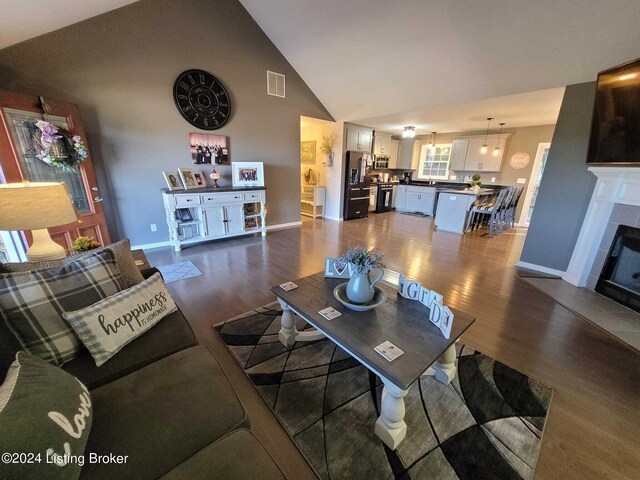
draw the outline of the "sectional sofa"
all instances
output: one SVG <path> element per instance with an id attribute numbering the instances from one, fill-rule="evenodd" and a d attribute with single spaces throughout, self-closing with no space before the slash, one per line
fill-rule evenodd
<path id="1" fill-rule="evenodd" d="M 93 407 L 93 419 L 85 454 L 128 456 L 125 463 L 93 464 L 86 463 L 82 468 L 80 478 L 93 479 L 187 479 L 205 478 L 278 480 L 284 477 L 265 449 L 251 433 L 249 420 L 244 409 L 220 366 L 207 348 L 198 344 L 192 330 L 179 309 L 163 319 L 151 329 L 126 346 L 101 367 L 96 367 L 93 359 L 87 351 L 61 367 L 84 383 L 89 388 Z M 4 377 L 21 346 L 4 323 L 0 321 L 0 381 Z M 142 273 L 147 278 L 158 270 L 148 269 Z"/>

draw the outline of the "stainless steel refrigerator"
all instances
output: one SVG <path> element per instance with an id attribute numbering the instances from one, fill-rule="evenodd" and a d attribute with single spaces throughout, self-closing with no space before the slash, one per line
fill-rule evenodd
<path id="1" fill-rule="evenodd" d="M 371 176 L 371 171 L 373 167 L 373 157 L 370 153 L 354 151 L 348 151 L 345 163 L 344 220 L 349 220 L 359 218 L 367 217 L 369 208 Z"/>

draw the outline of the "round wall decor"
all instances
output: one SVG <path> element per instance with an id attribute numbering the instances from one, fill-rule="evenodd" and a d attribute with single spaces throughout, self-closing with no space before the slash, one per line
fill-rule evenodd
<path id="1" fill-rule="evenodd" d="M 509 164 L 513 169 L 523 169 L 529 164 L 531 159 L 529 154 L 525 152 L 518 152 L 514 153 L 510 159 Z"/>
<path id="2" fill-rule="evenodd" d="M 231 112 L 231 106 L 229 96 L 222 83 L 212 75 L 205 71 L 193 69 L 184 72 L 178 76 L 174 84 L 173 93 L 175 104 L 184 119 L 194 126 L 204 130 L 214 130 L 222 127 L 229 119 Z"/>

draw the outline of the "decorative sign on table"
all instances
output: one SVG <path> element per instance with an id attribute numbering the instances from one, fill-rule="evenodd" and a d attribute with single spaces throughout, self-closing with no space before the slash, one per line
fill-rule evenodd
<path id="1" fill-rule="evenodd" d="M 509 161 L 510 166 L 515 169 L 522 169 L 526 167 L 530 163 L 530 159 L 531 159 L 529 154 L 525 152 L 518 152 L 513 154 Z"/>
<path id="2" fill-rule="evenodd" d="M 430 290 L 422 286 L 420 282 L 406 278 L 403 274 L 399 274 L 398 293 L 403 297 L 412 300 L 418 301 L 430 309 L 429 320 L 439 328 L 445 338 L 449 339 L 454 316 L 450 309 L 443 305 L 443 296 L 433 290 Z"/>
<path id="3" fill-rule="evenodd" d="M 349 279 L 352 274 L 352 266 L 345 262 L 341 262 L 338 258 L 325 258 L 325 272 L 323 276 L 333 278 L 342 278 Z"/>

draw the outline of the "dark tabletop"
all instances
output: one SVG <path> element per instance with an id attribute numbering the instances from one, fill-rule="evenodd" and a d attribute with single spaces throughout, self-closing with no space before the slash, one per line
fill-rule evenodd
<path id="1" fill-rule="evenodd" d="M 322 272 L 316 274 L 292 281 L 300 287 L 287 293 L 277 285 L 271 290 L 289 305 L 308 322 L 347 350 L 367 367 L 381 375 L 402 389 L 408 389 L 420 376 L 475 320 L 472 316 L 453 309 L 454 317 L 450 338 L 446 339 L 437 327 L 429 321 L 429 309 L 417 301 L 406 299 L 398 295 L 396 286 L 383 280 L 378 285 L 388 297 L 380 307 L 366 312 L 355 312 L 342 305 L 333 295 L 333 288 L 347 280 L 326 278 Z M 374 350 L 374 347 L 387 340 L 403 350 L 404 354 L 392 362 L 388 361 Z M 329 322 L 317 312 L 330 306 L 343 314 Z M 397 282 L 397 273 L 390 272 L 384 277 Z"/>
<path id="2" fill-rule="evenodd" d="M 161 188 L 162 192 L 169 194 L 188 194 L 211 193 L 229 192 L 242 191 L 265 190 L 267 188 L 263 186 L 257 187 L 240 187 L 226 186 L 222 186 L 217 188 L 213 187 L 206 187 L 194 189 L 189 189 L 175 190 L 171 191 L 166 188 L 162 189 Z"/>

